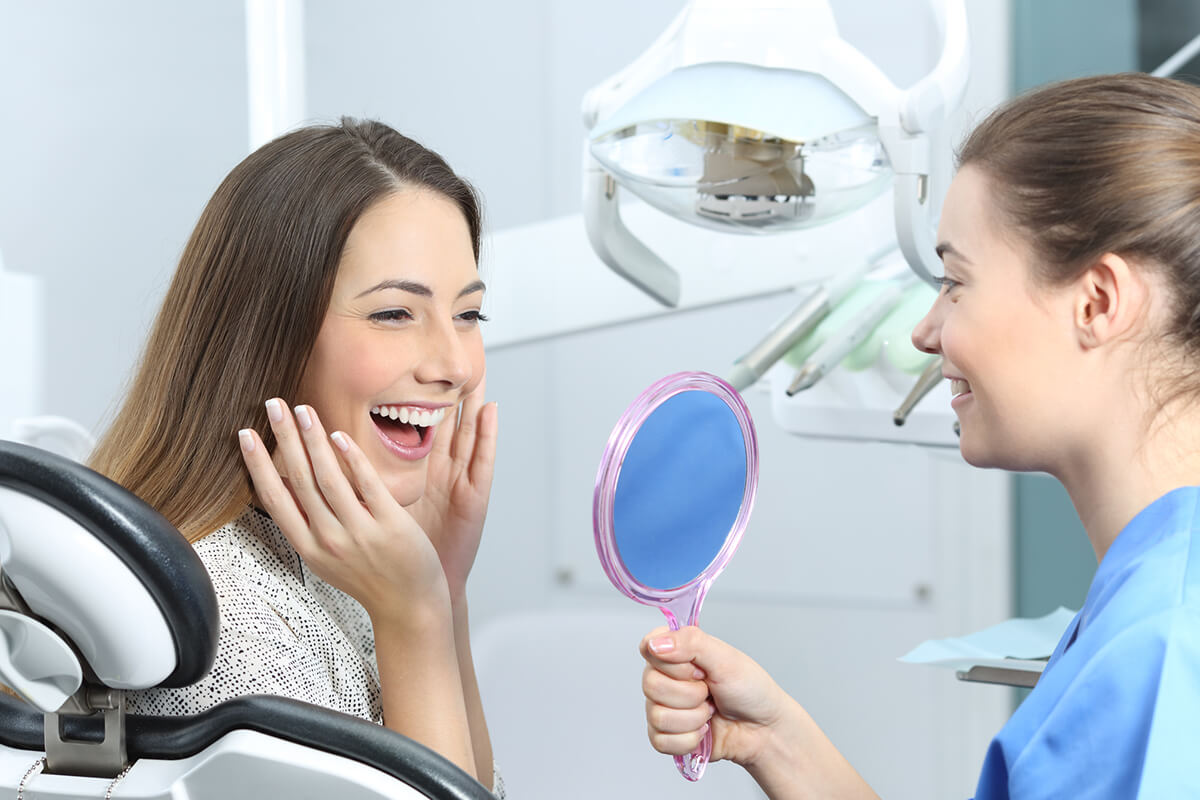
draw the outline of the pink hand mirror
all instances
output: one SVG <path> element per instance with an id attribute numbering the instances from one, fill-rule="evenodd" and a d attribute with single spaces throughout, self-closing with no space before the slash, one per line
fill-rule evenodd
<path id="1" fill-rule="evenodd" d="M 695 624 L 709 586 L 730 560 L 746 528 L 755 497 L 758 473 L 757 440 L 749 412 L 738 392 L 722 380 L 704 372 L 680 372 L 650 385 L 627 409 L 611 433 L 597 474 L 593 508 L 595 540 L 602 567 L 615 587 L 635 601 L 660 608 L 672 630 Z M 711 729 L 695 751 L 674 761 L 686 779 L 697 781 L 705 770 L 712 748 Z"/>

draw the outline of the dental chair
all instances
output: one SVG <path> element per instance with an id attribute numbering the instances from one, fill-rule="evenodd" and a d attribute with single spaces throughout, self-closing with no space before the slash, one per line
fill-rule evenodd
<path id="1" fill-rule="evenodd" d="M 0 681 L 22 699 L 0 692 L 0 796 L 45 800 L 104 797 L 173 800 L 192 798 L 430 798 L 452 800 L 486 800 L 493 796 L 469 775 L 438 754 L 389 729 L 324 708 L 280 697 L 248 696 L 224 702 L 197 716 L 151 717 L 124 713 L 124 690 L 187 686 L 206 674 L 215 659 L 219 619 L 216 598 L 206 570 L 188 542 L 162 516 L 123 488 L 78 463 L 33 447 L 0 440 Z"/>

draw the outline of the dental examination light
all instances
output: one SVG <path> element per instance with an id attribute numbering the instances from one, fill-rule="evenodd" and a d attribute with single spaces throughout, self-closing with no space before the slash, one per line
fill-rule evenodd
<path id="1" fill-rule="evenodd" d="M 658 210 L 700 226 L 744 234 L 761 234 L 814 227 L 850 214 L 892 187 L 897 243 L 911 269 L 925 281 L 937 273 L 929 197 L 930 135 L 960 102 L 966 86 L 968 38 L 963 0 L 929 0 L 944 45 L 935 68 L 911 88 L 900 90 L 875 64 L 839 36 L 828 0 L 693 0 L 640 58 L 584 95 L 583 114 L 586 129 L 583 215 L 592 247 L 609 267 L 668 307 L 679 305 L 681 275 L 625 228 L 620 216 L 617 187 L 624 187 Z"/>

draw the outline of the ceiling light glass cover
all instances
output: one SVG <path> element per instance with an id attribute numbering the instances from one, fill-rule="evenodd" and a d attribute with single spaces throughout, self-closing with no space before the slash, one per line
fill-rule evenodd
<path id="1" fill-rule="evenodd" d="M 728 231 L 760 233 L 809 227 L 826 223 L 861 207 L 889 188 L 892 173 L 873 122 L 800 142 L 744 127 L 717 122 L 689 120 L 663 120 L 636 124 L 599 136 L 590 143 L 591 154 L 625 187 L 659 210 L 697 225 Z"/>

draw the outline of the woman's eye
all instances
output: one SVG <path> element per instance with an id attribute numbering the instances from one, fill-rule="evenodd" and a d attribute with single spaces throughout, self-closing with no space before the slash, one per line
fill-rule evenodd
<path id="1" fill-rule="evenodd" d="M 478 310 L 472 310 L 461 313 L 457 317 L 457 319 L 475 324 L 485 322 L 486 322 L 490 319 Z"/>
<path id="2" fill-rule="evenodd" d="M 381 322 L 392 322 L 408 320 L 412 319 L 412 315 L 407 309 L 398 308 L 396 309 L 389 309 L 372 313 L 368 316 L 372 321 Z"/>
<path id="3" fill-rule="evenodd" d="M 961 285 L 958 281 L 943 276 L 943 277 L 934 278 L 934 282 L 940 287 L 940 290 L 948 293 L 952 289 Z"/>

